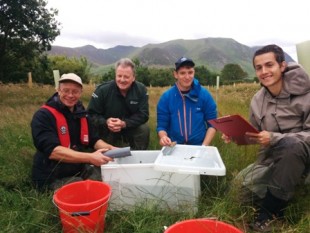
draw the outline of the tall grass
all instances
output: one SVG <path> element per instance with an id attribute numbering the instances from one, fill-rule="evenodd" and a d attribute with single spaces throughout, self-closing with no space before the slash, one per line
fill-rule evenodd
<path id="1" fill-rule="evenodd" d="M 54 86 L 34 86 L 30 88 L 25 85 L 0 85 L 0 108 L 1 112 L 0 129 L 0 226 L 1 232 L 62 232 L 57 209 L 52 203 L 53 193 L 39 193 L 31 187 L 31 170 L 32 158 L 35 151 L 32 141 L 30 129 L 30 122 L 33 114 L 54 92 Z M 133 232 L 144 233 L 155 233 L 163 232 L 164 227 L 184 219 L 206 217 L 214 217 L 237 226 L 246 232 L 245 223 L 253 217 L 253 208 L 249 206 L 242 206 L 238 200 L 238 187 L 232 180 L 240 170 L 255 160 L 257 146 L 237 146 L 233 144 L 224 144 L 218 134 L 213 143 L 219 150 L 226 167 L 227 175 L 223 177 L 201 176 L 202 191 L 197 212 L 193 213 L 185 210 L 178 212 L 170 210 L 165 211 L 155 206 L 148 208 L 138 206 L 130 211 L 108 211 L 106 218 L 105 233 L 129 233 Z M 237 113 L 247 117 L 250 99 L 259 88 L 258 84 L 239 84 L 241 85 L 221 87 L 218 91 L 211 87 L 209 89 L 218 102 L 218 108 L 220 115 Z M 300 186 L 297 191 L 296 197 L 286 211 L 287 219 L 281 232 L 292 232 L 305 233 L 310 232 L 310 202 L 309 187 Z M 159 97 L 166 88 L 149 88 L 150 118 L 151 135 L 150 150 L 160 149 L 155 131 L 156 123 L 156 105 Z M 82 98 L 83 104 L 87 105 L 95 86 L 85 86 Z"/>

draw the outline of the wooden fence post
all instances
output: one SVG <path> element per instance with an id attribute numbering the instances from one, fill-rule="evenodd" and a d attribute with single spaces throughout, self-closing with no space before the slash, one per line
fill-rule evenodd
<path id="1" fill-rule="evenodd" d="M 28 72 L 28 87 L 31 88 L 32 88 L 33 83 L 32 82 L 32 73 L 30 72 Z"/>

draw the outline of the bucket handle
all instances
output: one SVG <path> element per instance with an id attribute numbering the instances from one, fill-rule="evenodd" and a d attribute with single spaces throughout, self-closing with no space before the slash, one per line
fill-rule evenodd
<path id="1" fill-rule="evenodd" d="M 82 211 L 78 212 L 72 212 L 71 215 L 72 217 L 81 216 L 89 216 L 90 215 L 90 211 Z"/>
<path id="2" fill-rule="evenodd" d="M 85 216 L 89 216 L 91 212 L 92 212 L 100 208 L 109 202 L 111 195 L 111 191 L 108 199 L 108 200 L 99 206 L 96 207 L 91 210 L 88 211 L 84 211 L 72 212 L 71 213 L 61 208 L 55 203 L 54 198 L 52 200 L 53 204 L 59 209 L 64 212 L 69 214 L 73 217 Z"/>

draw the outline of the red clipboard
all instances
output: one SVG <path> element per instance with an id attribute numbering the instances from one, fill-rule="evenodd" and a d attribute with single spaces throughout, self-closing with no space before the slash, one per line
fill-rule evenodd
<path id="1" fill-rule="evenodd" d="M 214 128 L 226 135 L 230 137 L 232 141 L 239 145 L 257 144 L 254 140 L 250 140 L 248 136 L 245 135 L 246 132 L 251 132 L 256 133 L 260 132 L 255 128 L 246 120 L 241 116 L 237 114 L 235 115 L 229 115 L 214 119 L 208 121 Z"/>

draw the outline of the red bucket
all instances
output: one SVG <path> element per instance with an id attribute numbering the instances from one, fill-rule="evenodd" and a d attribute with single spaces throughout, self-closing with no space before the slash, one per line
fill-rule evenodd
<path id="1" fill-rule="evenodd" d="M 223 222 L 215 220 L 207 219 L 190 219 L 192 220 L 187 220 L 179 222 L 176 223 L 172 225 L 165 230 L 165 233 L 217 233 L 243 233 L 242 231 L 238 229 L 233 226 Z"/>
<path id="2" fill-rule="evenodd" d="M 54 204 L 58 207 L 61 221 L 63 228 L 63 233 L 88 232 L 95 233 L 100 233 L 104 232 L 104 227 L 105 215 L 107 210 L 108 204 L 109 199 L 111 195 L 111 186 L 103 182 L 90 180 L 86 180 L 68 184 L 63 186 L 54 193 L 53 200 Z"/>

